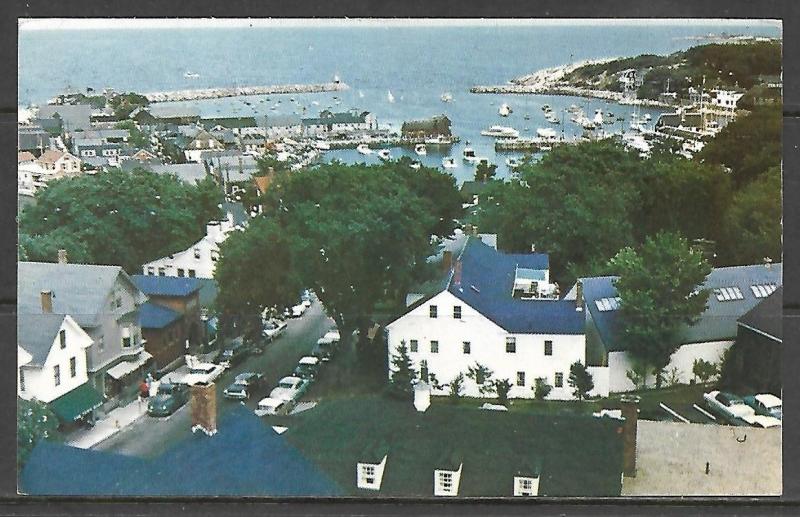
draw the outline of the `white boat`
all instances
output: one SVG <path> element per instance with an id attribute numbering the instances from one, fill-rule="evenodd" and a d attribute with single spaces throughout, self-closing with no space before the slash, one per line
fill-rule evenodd
<path id="1" fill-rule="evenodd" d="M 385 160 L 389 160 L 391 156 L 389 150 L 387 149 L 382 149 L 377 152 L 380 159 Z"/>
<path id="2" fill-rule="evenodd" d="M 478 159 L 473 148 L 469 147 L 466 147 L 463 151 L 463 152 L 462 156 L 465 161 L 472 163 L 477 161 Z"/>
<path id="3" fill-rule="evenodd" d="M 388 91 L 387 95 L 387 99 L 389 103 L 393 103 L 395 102 L 395 98 L 391 91 Z"/>
<path id="4" fill-rule="evenodd" d="M 511 127 L 495 125 L 487 129 L 481 131 L 481 135 L 486 136 L 496 137 L 503 138 L 519 138 L 519 131 Z"/>
<path id="5" fill-rule="evenodd" d="M 452 101 L 453 99 L 453 97 L 451 93 L 450 92 L 446 92 L 441 95 L 441 101 L 444 102 L 448 103 Z"/>
<path id="6" fill-rule="evenodd" d="M 441 135 L 436 135 L 438 136 L 426 138 L 424 141 L 425 144 L 430 145 L 447 145 L 453 143 L 451 138 L 447 136 Z"/>
<path id="7" fill-rule="evenodd" d="M 542 151 L 551 151 L 552 149 L 552 147 L 547 145 L 544 145 L 539 148 L 541 152 Z"/>
<path id="8" fill-rule="evenodd" d="M 415 153 L 418 155 L 422 156 L 427 155 L 427 149 L 425 145 L 426 144 L 416 144 L 414 148 Z"/>
<path id="9" fill-rule="evenodd" d="M 191 72 L 190 71 L 186 71 L 184 74 L 184 77 L 187 78 L 198 78 L 201 76 L 197 73 Z"/>
<path id="10" fill-rule="evenodd" d="M 593 123 L 596 125 L 602 125 L 603 123 L 603 119 L 602 110 L 598 109 L 597 109 L 594 116 Z"/>
<path id="11" fill-rule="evenodd" d="M 323 150 L 330 150 L 331 146 L 329 142 L 321 140 L 320 140 L 315 143 L 315 145 L 316 149 Z"/>
<path id="12" fill-rule="evenodd" d="M 410 165 L 411 168 L 417 170 L 421 168 L 421 163 L 418 161 L 412 161 Z"/>
<path id="13" fill-rule="evenodd" d="M 554 139 L 557 137 L 557 133 L 555 129 L 551 128 L 538 128 L 536 132 L 539 137 L 546 139 Z"/>
<path id="14" fill-rule="evenodd" d="M 518 159 L 513 157 L 505 159 L 505 162 L 508 167 L 514 169 L 520 166 L 522 162 Z"/>
<path id="15" fill-rule="evenodd" d="M 359 90 L 358 92 L 359 98 L 364 98 L 364 94 L 363 91 Z"/>
<path id="16" fill-rule="evenodd" d="M 509 116 L 513 111 L 507 103 L 502 103 L 498 111 L 499 115 L 505 117 Z"/>
<path id="17" fill-rule="evenodd" d="M 367 144 L 359 144 L 356 148 L 356 149 L 360 154 L 367 155 L 372 154 L 373 151 L 369 148 Z"/>
<path id="18" fill-rule="evenodd" d="M 446 169 L 452 168 L 456 168 L 458 166 L 456 161 L 454 158 L 450 157 L 444 157 L 442 161 L 442 166 Z"/>
<path id="19" fill-rule="evenodd" d="M 541 109 L 545 112 L 551 111 L 551 106 L 550 108 L 549 104 L 544 104 Z"/>
<path id="20" fill-rule="evenodd" d="M 645 113 L 643 118 L 644 118 L 645 121 L 650 121 L 652 118 L 650 114 L 649 113 Z"/>

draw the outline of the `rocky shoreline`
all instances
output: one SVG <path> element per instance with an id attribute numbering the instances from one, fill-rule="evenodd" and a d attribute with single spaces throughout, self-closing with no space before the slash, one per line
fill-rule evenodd
<path id="1" fill-rule="evenodd" d="M 145 93 L 144 95 L 150 103 L 213 99 L 229 97 L 259 95 L 315 93 L 347 90 L 349 86 L 341 82 L 329 82 L 314 84 L 296 84 L 265 86 L 257 86 L 226 88 L 212 88 L 157 92 Z"/>

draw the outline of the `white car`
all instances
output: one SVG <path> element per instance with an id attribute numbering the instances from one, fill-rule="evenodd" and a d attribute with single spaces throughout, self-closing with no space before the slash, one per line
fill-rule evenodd
<path id="1" fill-rule="evenodd" d="M 287 376 L 280 380 L 277 387 L 273 389 L 269 396 L 269 397 L 286 401 L 294 401 L 300 398 L 305 392 L 309 385 L 309 381 L 295 376 Z"/>
<path id="2" fill-rule="evenodd" d="M 289 402 L 285 400 L 269 397 L 267 397 L 259 401 L 255 414 L 258 416 L 286 414 L 288 411 Z"/>
<path id="3" fill-rule="evenodd" d="M 287 327 L 287 323 L 283 321 L 275 320 L 271 320 L 264 323 L 263 333 L 266 339 L 271 342 L 278 337 L 285 331 Z"/>
<path id="4" fill-rule="evenodd" d="M 307 306 L 301 302 L 290 309 L 290 315 L 294 318 L 301 317 L 307 309 Z"/>
<path id="5" fill-rule="evenodd" d="M 322 339 L 332 343 L 338 343 L 340 340 L 340 334 L 338 330 L 339 329 L 332 329 L 325 334 Z"/>
<path id="6" fill-rule="evenodd" d="M 739 397 L 733 394 L 715 390 L 704 394 L 703 398 L 711 409 L 725 417 L 734 424 L 740 421 L 756 427 L 776 427 L 781 425 L 781 421 L 776 418 L 770 416 L 756 415 L 755 410 L 749 406 Z"/>
<path id="7" fill-rule="evenodd" d="M 224 365 L 209 363 L 196 363 L 189 367 L 189 372 L 179 381 L 182 383 L 190 386 L 199 383 L 211 383 L 223 373 L 225 369 Z"/>

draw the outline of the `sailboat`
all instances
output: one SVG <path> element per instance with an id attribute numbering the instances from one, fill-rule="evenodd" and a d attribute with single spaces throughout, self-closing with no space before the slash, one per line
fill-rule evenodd
<path id="1" fill-rule="evenodd" d="M 387 95 L 387 99 L 389 103 L 393 103 L 395 102 L 395 98 L 391 91 L 388 91 Z"/>
<path id="2" fill-rule="evenodd" d="M 363 91 L 359 90 L 358 92 L 359 98 L 364 98 L 364 94 Z"/>
<path id="3" fill-rule="evenodd" d="M 500 107 L 498 111 L 499 115 L 505 117 L 507 117 L 512 111 L 512 110 L 508 104 L 504 103 L 500 106 Z"/>

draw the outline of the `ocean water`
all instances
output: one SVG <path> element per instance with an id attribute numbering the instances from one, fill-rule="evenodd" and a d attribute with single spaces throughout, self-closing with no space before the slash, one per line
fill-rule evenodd
<path id="1" fill-rule="evenodd" d="M 473 176 L 475 168 L 459 159 L 467 140 L 478 154 L 497 164 L 500 176 L 508 174 L 504 159 L 521 153 L 495 154 L 492 138 L 480 136 L 480 130 L 494 124 L 511 125 L 525 136 L 534 136 L 537 127 L 548 127 L 540 107 L 547 102 L 557 112 L 573 103 L 582 106 L 590 117 L 596 109 L 629 115 L 634 108 L 570 97 L 470 94 L 468 89 L 477 84 L 502 84 L 515 77 L 541 69 L 580 60 L 654 53 L 663 55 L 699 43 L 688 38 L 721 32 L 780 37 L 779 27 L 747 24 L 688 24 L 679 21 L 654 25 L 474 26 L 255 27 L 249 28 L 40 30 L 20 32 L 19 105 L 40 104 L 68 88 L 82 90 L 88 87 L 143 92 L 191 88 L 325 82 L 338 75 L 351 89 L 335 93 L 270 96 L 269 102 L 262 98 L 240 98 L 188 103 L 205 116 L 289 114 L 305 106 L 305 117 L 329 106 L 335 111 L 353 108 L 374 112 L 380 123 L 398 130 L 403 121 L 445 114 L 453 121 L 453 130 L 462 140 L 447 153 L 457 158 L 458 168 L 450 170 L 460 182 Z M 430 166 L 440 166 L 443 153 L 430 146 L 428 156 L 416 157 L 411 150 L 392 149 L 392 157 L 409 154 Z M 338 159 L 349 162 L 376 161 L 376 156 L 365 157 L 350 149 L 326 153 L 326 159 Z M 507 119 L 498 116 L 498 106 L 505 101 L 515 110 Z M 580 129 L 565 116 L 564 129 L 568 137 Z M 439 96 L 450 91 L 455 99 L 450 103 L 442 103 Z M 200 74 L 196 79 L 184 78 L 186 70 Z M 660 110 L 640 110 L 656 119 Z M 268 109 L 279 99 L 283 100 L 275 112 Z"/>

